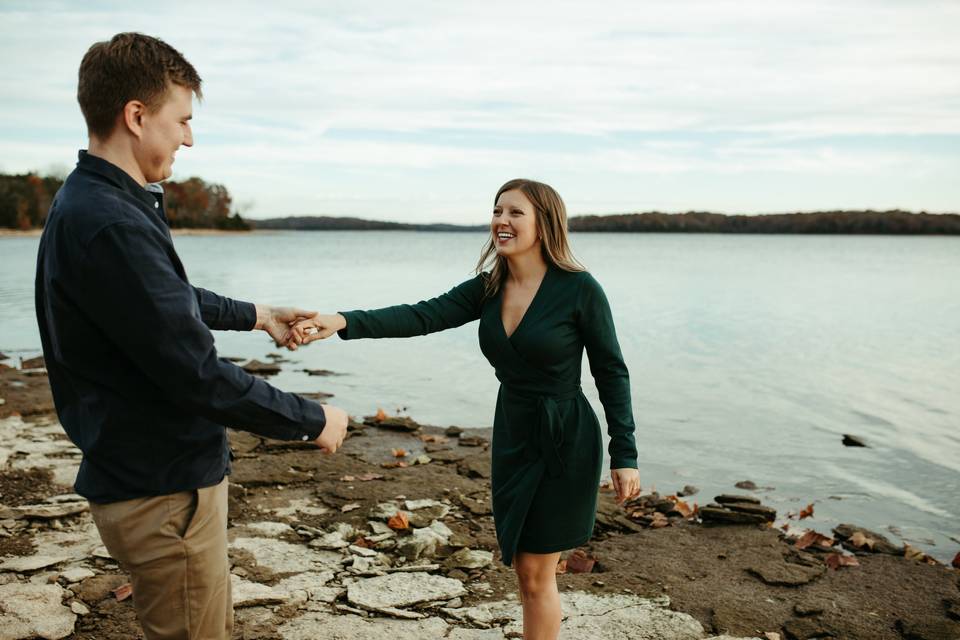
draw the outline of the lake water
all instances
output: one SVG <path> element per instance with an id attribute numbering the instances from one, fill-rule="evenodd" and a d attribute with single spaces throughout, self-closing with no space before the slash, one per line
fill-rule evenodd
<path id="1" fill-rule="evenodd" d="M 840 522 L 853 522 L 917 546 L 946 562 L 960 549 L 960 238 L 932 237 L 574 234 L 574 250 L 602 284 L 610 300 L 631 377 L 643 487 L 670 494 L 691 483 L 702 489 L 692 500 L 703 504 L 747 478 L 766 488 L 757 495 L 782 514 L 815 502 L 815 517 L 802 522 L 824 532 Z M 298 305 L 329 312 L 417 301 L 434 296 L 469 278 L 485 236 L 477 233 L 369 232 L 267 232 L 233 236 L 180 236 L 175 241 L 193 283 L 232 297 L 266 303 Z M 455 330 L 413 339 L 345 342 L 333 338 L 292 354 L 297 363 L 271 381 L 289 391 L 332 391 L 336 403 L 355 415 L 402 410 L 422 423 L 480 428 L 491 425 L 497 381 L 477 346 L 476 322 Z M 34 355 L 40 347 L 31 298 L 37 238 L 0 237 L 0 352 Z M 217 333 L 221 354 L 263 358 L 274 349 L 263 333 Z M 584 389 L 602 419 L 602 410 L 585 362 Z M 327 368 L 345 375 L 326 378 L 309 377 L 295 368 Z M 864 437 L 870 448 L 842 447 L 844 432 Z"/>

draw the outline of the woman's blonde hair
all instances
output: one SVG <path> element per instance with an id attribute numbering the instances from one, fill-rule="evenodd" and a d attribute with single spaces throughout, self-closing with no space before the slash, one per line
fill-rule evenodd
<path id="1" fill-rule="evenodd" d="M 536 214 L 536 228 L 541 241 L 542 255 L 547 263 L 563 270 L 574 272 L 586 270 L 584 266 L 575 258 L 570 247 L 568 237 L 566 208 L 559 194 L 553 188 L 546 184 L 526 179 L 514 179 L 507 182 L 497 191 L 494 201 L 494 206 L 504 192 L 518 189 L 527 197 L 534 206 Z M 481 252 L 481 256 L 476 268 L 478 275 L 490 267 L 490 274 L 487 279 L 485 292 L 488 297 L 496 295 L 505 280 L 508 273 L 507 259 L 497 253 L 494 235 L 491 228 L 490 238 Z"/>

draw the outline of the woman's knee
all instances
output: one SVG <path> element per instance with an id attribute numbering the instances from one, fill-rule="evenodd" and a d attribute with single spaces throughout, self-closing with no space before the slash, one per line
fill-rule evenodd
<path id="1" fill-rule="evenodd" d="M 518 554 L 514 563 L 515 570 L 520 588 L 525 595 L 533 596 L 556 589 L 556 559 L 552 558 L 553 554 Z"/>

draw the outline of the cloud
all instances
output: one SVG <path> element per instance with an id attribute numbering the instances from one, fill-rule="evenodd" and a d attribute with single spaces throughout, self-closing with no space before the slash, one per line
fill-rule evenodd
<path id="1" fill-rule="evenodd" d="M 372 189 L 391 190 L 399 201 L 410 201 L 438 171 L 464 194 L 478 177 L 534 173 L 561 177 L 578 190 L 609 182 L 603 172 L 643 179 L 673 175 L 722 177 L 779 174 L 778 180 L 820 181 L 830 174 L 885 181 L 905 167 L 923 167 L 922 175 L 939 177 L 960 166 L 959 155 L 909 142 L 960 136 L 960 45 L 952 32 L 960 17 L 960 5 L 938 2 L 876 1 L 790 3 L 707 1 L 668 4 L 617 0 L 599 7 L 578 2 L 398 3 L 365 2 L 299 3 L 172 3 L 161 13 L 144 14 L 123 3 L 7 3 L 0 11 L 0 56 L 10 61 L 7 84 L 20 89 L 0 102 L 0 166 L 19 171 L 72 156 L 82 124 L 74 98 L 77 65 L 88 44 L 122 30 L 140 30 L 161 36 L 185 53 L 203 75 L 206 100 L 196 111 L 197 146 L 177 163 L 206 177 L 268 176 L 290 188 L 313 183 L 321 172 L 350 185 L 361 174 Z M 916 181 L 917 204 L 956 207 L 958 191 L 950 185 Z M 266 214 L 269 202 L 297 200 L 265 184 L 246 197 L 258 201 L 253 214 Z M 881 138 L 886 146 L 867 150 L 850 142 L 854 135 Z M 690 201 L 710 201 L 711 194 L 692 183 Z M 836 182 L 824 183 L 824 193 L 851 198 Z M 625 186 L 612 186 L 625 202 L 637 192 Z M 252 185 L 227 183 L 230 190 L 245 193 Z M 726 205 L 718 195 L 713 209 Z M 878 194 L 860 193 L 865 202 Z"/>

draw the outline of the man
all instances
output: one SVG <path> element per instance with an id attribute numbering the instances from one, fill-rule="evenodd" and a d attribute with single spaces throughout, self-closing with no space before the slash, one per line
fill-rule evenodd
<path id="1" fill-rule="evenodd" d="M 343 444 L 348 416 L 341 410 L 284 393 L 218 357 L 210 330 L 264 330 L 278 343 L 293 347 L 288 323 L 314 313 L 288 308 L 274 308 L 237 301 L 191 286 L 172 243 L 157 182 L 170 177 L 176 150 L 193 144 L 190 126 L 193 94 L 201 95 L 199 74 L 181 54 L 159 39 L 125 32 L 92 46 L 81 61 L 77 96 L 88 127 L 89 145 L 53 202 L 40 243 L 36 279 L 36 308 L 45 360 L 58 415 L 69 436 L 83 452 L 75 490 L 89 500 L 94 521 L 108 550 L 131 574 L 136 612 L 148 639 L 229 639 L 233 625 L 226 541 L 227 481 L 229 450 L 224 424 L 282 440 L 312 441 L 330 454 Z"/>

